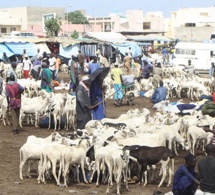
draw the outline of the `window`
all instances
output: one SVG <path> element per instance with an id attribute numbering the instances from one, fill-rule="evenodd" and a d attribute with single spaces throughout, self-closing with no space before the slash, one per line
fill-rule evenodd
<path id="1" fill-rule="evenodd" d="M 196 24 L 194 23 L 185 23 L 185 27 L 196 27 Z"/>
<path id="2" fill-rule="evenodd" d="M 143 29 L 151 29 L 151 22 L 144 22 L 143 25 Z"/>
<path id="3" fill-rule="evenodd" d="M 189 49 L 186 50 L 186 55 L 195 55 L 195 50 Z"/>
<path id="4" fill-rule="evenodd" d="M 210 54 L 211 57 L 214 58 L 215 58 L 215 51 L 211 51 Z"/>
<path id="5" fill-rule="evenodd" d="M 177 54 L 181 54 L 181 55 L 185 54 L 185 49 L 176 49 L 175 53 Z"/>
<path id="6" fill-rule="evenodd" d="M 15 31 L 16 31 L 16 28 L 10 28 L 10 32 Z"/>
<path id="7" fill-rule="evenodd" d="M 1 28 L 1 33 L 7 33 L 7 29 L 5 28 Z"/>

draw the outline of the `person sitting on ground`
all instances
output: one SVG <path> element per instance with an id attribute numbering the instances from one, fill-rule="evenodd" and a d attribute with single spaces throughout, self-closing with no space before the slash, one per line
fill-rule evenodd
<path id="1" fill-rule="evenodd" d="M 156 88 L 152 96 L 151 100 L 154 104 L 159 102 L 163 100 L 166 100 L 167 90 L 167 88 L 163 86 L 163 81 L 160 81 L 160 87 Z"/>
<path id="2" fill-rule="evenodd" d="M 198 179 L 199 175 L 195 173 L 196 157 L 193 154 L 189 153 L 185 158 L 185 164 L 182 165 L 176 170 L 173 181 L 173 190 L 172 188 L 173 195 L 194 195 L 196 191 L 199 184 L 200 184 Z"/>

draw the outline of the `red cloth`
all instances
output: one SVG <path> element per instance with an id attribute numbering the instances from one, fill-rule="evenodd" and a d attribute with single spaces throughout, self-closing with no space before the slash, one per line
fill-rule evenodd
<path id="1" fill-rule="evenodd" d="M 29 74 L 29 70 L 24 70 L 24 73 L 23 74 L 26 79 L 27 79 Z"/>
<path id="2" fill-rule="evenodd" d="M 215 92 L 213 92 L 213 101 L 215 104 Z"/>

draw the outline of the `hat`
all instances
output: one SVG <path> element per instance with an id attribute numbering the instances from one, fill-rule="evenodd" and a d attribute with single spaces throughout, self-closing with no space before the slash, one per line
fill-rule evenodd
<path id="1" fill-rule="evenodd" d="M 16 68 L 17 64 L 16 62 L 12 62 L 11 65 L 13 68 Z"/>
<path id="2" fill-rule="evenodd" d="M 89 80 L 89 76 L 83 76 L 82 78 L 82 82 Z"/>
<path id="3" fill-rule="evenodd" d="M 119 64 L 117 63 L 115 63 L 114 66 L 119 66 Z"/>

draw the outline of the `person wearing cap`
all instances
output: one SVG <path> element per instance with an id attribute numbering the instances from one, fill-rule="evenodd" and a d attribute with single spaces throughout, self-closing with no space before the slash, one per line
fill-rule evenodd
<path id="1" fill-rule="evenodd" d="M 6 83 L 7 81 L 8 83 L 10 75 L 13 74 L 15 77 L 15 82 L 17 82 L 17 75 L 15 71 L 17 66 L 17 63 L 16 62 L 12 62 L 11 65 L 11 67 L 7 73 Z"/>
<path id="2" fill-rule="evenodd" d="M 80 74 L 83 75 L 84 73 L 84 65 L 85 59 L 85 55 L 81 53 L 81 50 L 78 50 L 78 56 L 77 54 L 78 60 L 78 62 L 81 68 Z"/>
<path id="3" fill-rule="evenodd" d="M 42 64 L 41 79 L 41 89 L 43 89 L 47 91 L 48 93 L 52 92 L 52 86 L 51 88 L 52 78 L 52 73 L 48 67 L 48 66 L 44 61 Z"/>
<path id="4" fill-rule="evenodd" d="M 190 153 L 185 156 L 185 164 L 181 165 L 176 171 L 173 180 L 173 190 L 172 188 L 173 195 L 194 195 L 196 191 L 199 184 L 200 184 L 198 178 L 199 177 L 197 173 L 195 173 L 196 159 L 196 157 L 192 154 Z"/>
<path id="5" fill-rule="evenodd" d="M 111 77 L 114 82 L 113 81 L 114 85 L 114 92 L 115 90 L 114 98 L 115 102 L 113 103 L 117 106 L 120 106 L 123 96 L 122 83 L 123 83 L 122 74 L 122 70 L 120 69 L 118 64 L 114 64 L 115 68 L 114 67 L 111 71 Z"/>
<path id="6" fill-rule="evenodd" d="M 8 106 L 11 110 L 11 114 L 13 126 L 13 132 L 14 134 L 18 134 L 19 133 L 18 129 L 19 125 L 19 119 L 21 103 L 21 94 L 23 93 L 24 89 L 22 86 L 15 81 L 15 77 L 14 74 L 11 73 L 9 79 L 8 83 L 7 83 L 5 88 L 7 101 L 8 102 Z"/>
<path id="7" fill-rule="evenodd" d="M 84 129 L 87 122 L 88 122 L 92 119 L 91 112 L 91 110 L 94 108 L 91 106 L 90 99 L 90 80 L 88 76 L 83 76 L 76 89 L 76 111 L 77 125 L 77 129 Z"/>
<path id="8" fill-rule="evenodd" d="M 215 193 L 215 148 L 213 144 L 209 144 L 205 146 L 205 148 L 206 156 L 202 158 L 198 161 L 198 167 L 200 178 L 200 186 L 201 192 L 202 190 L 205 195 L 214 195 Z"/>

